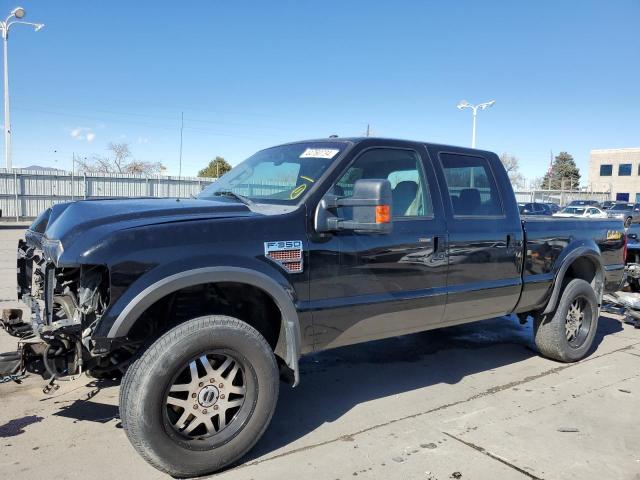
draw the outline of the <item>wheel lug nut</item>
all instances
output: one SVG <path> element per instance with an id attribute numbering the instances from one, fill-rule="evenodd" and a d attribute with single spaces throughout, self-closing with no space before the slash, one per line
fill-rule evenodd
<path id="1" fill-rule="evenodd" d="M 198 409 L 198 405 L 196 403 L 195 405 L 194 403 L 193 408 L 197 410 Z"/>
<path id="2" fill-rule="evenodd" d="M 224 393 L 223 395 L 222 393 L 220 396 L 220 399 L 224 399 L 225 397 Z"/>
<path id="3" fill-rule="evenodd" d="M 214 405 L 213 408 L 214 410 L 218 410 L 218 405 Z"/>
<path id="4" fill-rule="evenodd" d="M 207 410 L 205 409 L 203 409 L 202 412 L 203 414 L 207 414 Z"/>
<path id="5" fill-rule="evenodd" d="M 201 381 L 199 384 L 199 387 L 203 387 L 204 385 L 203 381 L 202 383 Z"/>
<path id="6" fill-rule="evenodd" d="M 196 398 L 196 393 L 192 393 L 191 397 L 192 395 L 192 398 Z"/>
<path id="7" fill-rule="evenodd" d="M 219 388 L 223 388 L 224 386 L 223 382 L 222 384 L 221 382 L 219 385 Z"/>
<path id="8" fill-rule="evenodd" d="M 215 379 L 213 378 L 211 378 L 210 381 L 210 383 L 215 383 Z"/>

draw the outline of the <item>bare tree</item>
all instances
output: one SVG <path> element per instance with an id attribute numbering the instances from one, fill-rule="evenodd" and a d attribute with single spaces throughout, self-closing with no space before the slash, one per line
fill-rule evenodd
<path id="1" fill-rule="evenodd" d="M 127 159 L 132 156 L 129 147 L 128 143 L 118 143 L 110 142 L 106 148 L 112 153 L 113 157 L 113 164 L 118 173 L 128 173 L 124 171 L 127 165 Z"/>
<path id="2" fill-rule="evenodd" d="M 78 171 L 86 173 L 119 174 L 135 174 L 148 175 L 161 173 L 164 169 L 163 165 L 159 162 L 147 162 L 133 159 L 128 143 L 118 143 L 110 142 L 106 148 L 112 154 L 107 156 L 94 155 L 90 160 L 77 160 Z"/>
<path id="3" fill-rule="evenodd" d="M 139 161 L 133 160 L 126 165 L 124 173 L 137 174 L 160 174 L 165 169 L 163 165 L 159 162 L 151 162 Z"/>
<path id="4" fill-rule="evenodd" d="M 516 156 L 504 153 L 499 157 L 506 171 L 514 189 L 520 189 L 525 188 L 525 180 L 523 176 L 519 170 L 519 161 Z"/>
<path id="5" fill-rule="evenodd" d="M 538 190 L 543 189 L 543 185 L 544 177 L 536 177 L 530 181 L 530 189 L 534 190 Z"/>

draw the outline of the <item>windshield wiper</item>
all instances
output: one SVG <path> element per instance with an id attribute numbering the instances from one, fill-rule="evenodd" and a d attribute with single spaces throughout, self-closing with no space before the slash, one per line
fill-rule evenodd
<path id="1" fill-rule="evenodd" d="M 224 190 L 226 191 L 218 191 L 213 194 L 216 196 L 224 196 L 233 198 L 248 206 L 250 206 L 254 204 L 254 202 L 247 197 L 244 196 L 236 193 L 232 191 L 228 191 Z"/>

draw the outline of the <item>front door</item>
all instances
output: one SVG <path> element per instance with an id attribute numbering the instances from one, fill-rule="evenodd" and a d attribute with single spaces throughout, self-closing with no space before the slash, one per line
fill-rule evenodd
<path id="1" fill-rule="evenodd" d="M 362 149 L 328 192 L 346 197 L 350 196 L 355 181 L 359 179 L 388 179 L 392 187 L 392 212 L 393 228 L 390 234 L 360 234 L 353 232 L 339 232 L 320 242 L 310 242 L 311 275 L 310 294 L 316 343 L 316 348 L 327 348 L 423 330 L 442 321 L 446 299 L 447 264 L 446 251 L 447 236 L 442 204 L 433 169 L 422 146 L 416 145 L 414 149 L 385 146 Z M 341 208 L 338 216 L 350 218 L 349 208 Z"/>

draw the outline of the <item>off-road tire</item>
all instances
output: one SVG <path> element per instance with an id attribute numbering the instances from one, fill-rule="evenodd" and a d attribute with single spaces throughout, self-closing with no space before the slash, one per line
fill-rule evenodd
<path id="1" fill-rule="evenodd" d="M 629 286 L 631 291 L 636 293 L 640 292 L 640 279 L 634 278 L 629 278 L 628 280 Z"/>
<path id="2" fill-rule="evenodd" d="M 597 296 L 591 284 L 581 279 L 573 279 L 566 284 L 554 312 L 544 315 L 535 315 L 534 328 L 535 344 L 542 355 L 551 359 L 563 362 L 573 362 L 578 361 L 585 357 L 591 348 L 597 329 L 599 312 Z M 586 299 L 586 308 L 590 309 L 591 317 L 589 330 L 582 344 L 576 347 L 571 346 L 565 331 L 565 322 L 571 305 L 577 298 Z"/>
<path id="3" fill-rule="evenodd" d="M 249 451 L 265 431 L 272 417 L 277 402 L 279 386 L 279 375 L 275 357 L 270 346 L 259 332 L 241 320 L 226 316 L 206 316 L 190 320 L 175 327 L 156 340 L 128 369 L 123 379 L 120 395 L 120 414 L 123 427 L 132 445 L 145 460 L 158 469 L 175 477 L 197 476 L 215 472 L 235 462 Z M 254 384 L 254 394 L 250 400 L 252 408 L 250 415 L 242 422 L 240 430 L 224 443 L 210 449 L 191 448 L 177 441 L 167 427 L 165 417 L 165 395 L 175 373 L 186 362 L 212 349 L 229 349 L 240 354 L 251 368 Z"/>

